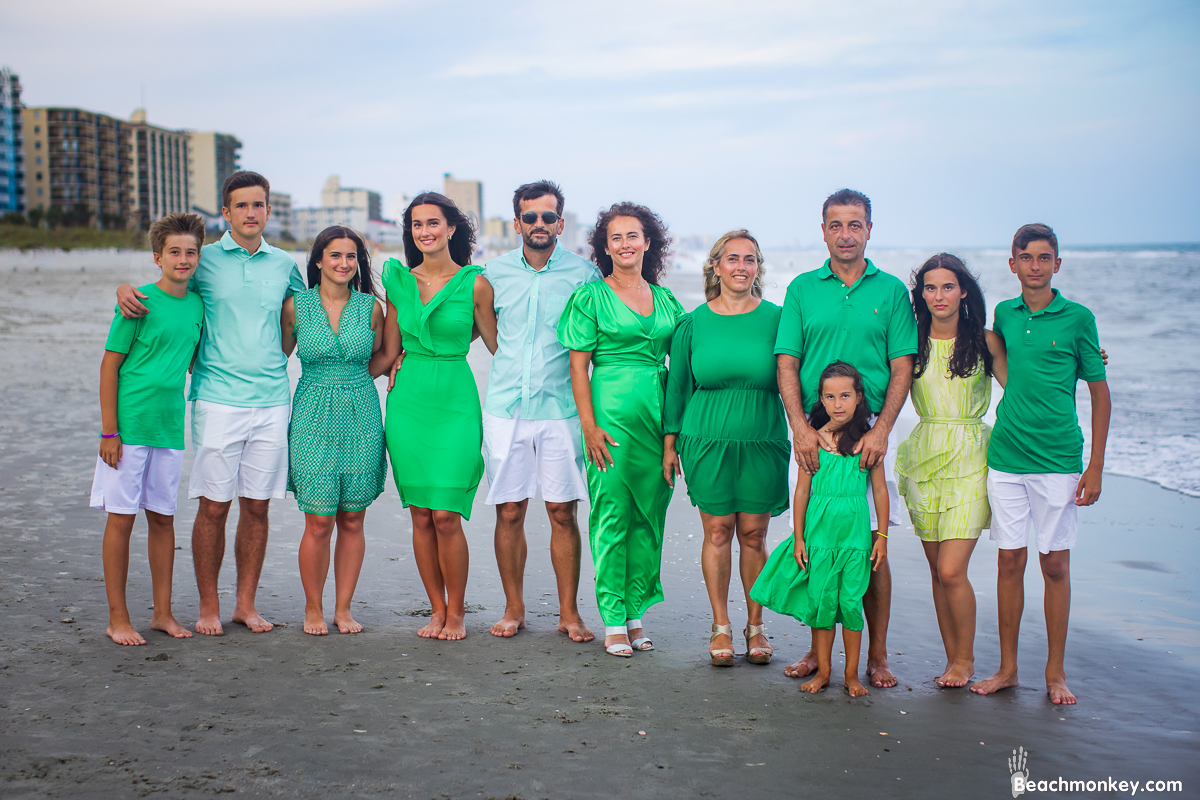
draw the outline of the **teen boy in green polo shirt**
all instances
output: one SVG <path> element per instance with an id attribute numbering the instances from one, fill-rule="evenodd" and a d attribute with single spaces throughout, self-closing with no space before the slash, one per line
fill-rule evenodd
<path id="1" fill-rule="evenodd" d="M 994 675 L 971 686 L 976 693 L 987 694 L 1017 685 L 1017 655 L 1029 527 L 1034 526 L 1045 585 L 1045 610 L 1049 651 L 1045 674 L 1047 691 L 1053 704 L 1073 704 L 1077 701 L 1065 683 L 1064 659 L 1070 603 L 1069 555 L 1076 539 L 1077 506 L 1091 505 L 1099 498 L 1111 406 L 1095 319 L 1089 310 L 1051 288 L 1051 279 L 1061 266 L 1056 236 L 1047 225 L 1034 224 L 1021 227 L 1014 236 L 1010 266 L 1022 285 L 1022 296 L 999 303 L 994 313 L 994 331 L 1004 339 L 1007 351 L 1007 380 L 988 449 L 988 492 L 993 514 L 990 538 L 999 544 L 998 606 L 1001 665 Z M 1082 467 L 1083 438 L 1076 411 L 1076 381 L 1086 380 L 1091 397 L 1092 427 L 1091 453 L 1087 470 Z"/>
<path id="2" fill-rule="evenodd" d="M 140 287 L 146 304 L 154 313 L 133 321 L 115 313 L 102 361 L 100 392 L 102 429 L 90 505 L 109 512 L 101 551 L 109 606 L 108 636 L 121 645 L 141 645 L 147 642 L 131 624 L 126 598 L 130 538 L 137 513 L 144 509 L 148 525 L 148 547 L 154 600 L 151 627 L 180 639 L 192 636 L 171 614 L 171 598 L 175 540 L 173 523 L 184 448 L 185 401 L 183 392 L 187 371 L 195 357 L 204 319 L 204 306 L 199 296 L 187 289 L 198 264 L 204 237 L 204 222 L 194 214 L 172 214 L 155 222 L 148 231 L 154 260 L 161 270 L 160 281 Z"/>

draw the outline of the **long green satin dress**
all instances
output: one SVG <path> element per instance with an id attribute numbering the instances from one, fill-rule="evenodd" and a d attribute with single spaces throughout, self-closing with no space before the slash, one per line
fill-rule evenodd
<path id="1" fill-rule="evenodd" d="M 602 472 L 589 462 L 586 467 L 590 500 L 589 537 L 595 573 L 598 608 L 606 626 L 621 626 L 664 599 L 660 579 L 661 559 L 666 512 L 672 491 L 662 474 L 663 441 L 662 419 L 666 370 L 664 363 L 677 320 L 685 312 L 668 288 L 651 285 L 655 311 L 645 318 L 631 310 L 603 280 L 580 286 L 570 297 L 559 321 L 558 340 L 570 350 L 592 352 L 591 390 L 596 424 L 620 446 L 608 446 L 615 465 Z"/>
<path id="2" fill-rule="evenodd" d="M 794 558 L 794 532 L 772 552 L 751 591 L 752 600 L 779 613 L 790 615 L 813 628 L 830 629 L 837 623 L 850 630 L 863 630 L 862 601 L 869 583 L 872 536 L 866 493 L 870 473 L 860 470 L 860 456 L 845 456 L 820 449 L 820 468 L 813 476 L 810 496 L 804 519 L 804 540 L 808 555 L 808 568 L 802 571 Z"/>
<path id="3" fill-rule="evenodd" d="M 780 514 L 789 507 L 788 468 L 790 445 L 784 412 L 778 390 L 774 349 L 781 308 L 764 300 L 753 310 L 745 314 L 721 315 L 702 304 L 679 321 L 671 345 L 664 425 L 665 432 L 678 434 L 677 446 L 691 503 L 707 514 L 760 513 Z"/>
<path id="4" fill-rule="evenodd" d="M 384 264 L 382 281 L 388 299 L 396 308 L 405 356 L 386 404 L 385 435 L 394 477 L 403 505 L 458 512 L 468 520 L 484 467 L 482 452 L 482 418 L 478 389 L 466 357 L 472 339 L 474 279 L 481 269 L 473 264 L 464 267 L 426 304 L 422 304 L 416 278 L 398 260 L 390 259 Z"/>

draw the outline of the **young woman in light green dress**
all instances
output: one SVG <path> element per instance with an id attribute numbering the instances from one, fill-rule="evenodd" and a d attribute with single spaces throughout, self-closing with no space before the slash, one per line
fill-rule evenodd
<path id="1" fill-rule="evenodd" d="M 605 279 L 580 286 L 570 297 L 559 321 L 558 339 L 569 350 L 572 390 L 581 423 L 590 500 L 589 537 L 594 564 L 598 607 L 606 627 L 605 651 L 623 658 L 654 646 L 644 632 L 640 616 L 652 605 L 663 600 L 660 574 L 665 516 L 673 488 L 662 475 L 663 443 L 662 420 L 666 369 L 664 364 L 676 322 L 684 311 L 669 289 L 658 285 L 669 243 L 664 224 L 648 208 L 623 202 L 600 214 L 592 237 L 593 257 Z"/>
<path id="2" fill-rule="evenodd" d="M 788 462 L 790 442 L 777 382 L 774 348 L 782 308 L 762 299 L 762 255 L 756 240 L 745 229 L 728 232 L 714 243 L 704 267 L 705 302 L 680 320 L 672 342 L 664 424 L 664 476 L 673 487 L 677 472 L 685 475 L 689 499 L 699 507 L 704 535 L 700 561 L 713 615 L 708 655 L 713 666 L 734 666 L 733 631 L 727 608 L 732 564 L 731 545 L 735 535 L 739 543 L 739 571 L 747 602 L 746 655 L 748 663 L 769 664 L 773 651 L 763 626 L 762 607 L 750 598 L 750 591 L 766 561 L 765 541 L 769 520 L 788 508 Z"/>
<path id="3" fill-rule="evenodd" d="M 374 296 L 368 251 L 361 237 L 348 227 L 334 226 L 321 231 L 314 243 L 307 267 L 309 289 L 286 299 L 281 316 L 282 343 L 285 354 L 296 348 L 303 368 L 294 396 L 289 431 L 289 487 L 305 517 L 305 528 L 299 548 L 299 567 L 306 598 L 304 632 L 319 636 L 329 632 L 323 614 L 323 591 L 329 570 L 331 537 L 337 528 L 334 564 L 336 599 L 334 621 L 341 633 L 358 633 L 363 627 L 352 618 L 351 603 L 365 553 L 364 519 L 366 508 L 382 493 L 386 468 L 382 416 L 373 378 L 385 371 L 387 364 L 377 363 L 371 372 L 367 363 L 380 350 L 384 320 L 382 308 Z"/>
<path id="4" fill-rule="evenodd" d="M 931 570 L 934 604 L 947 658 L 945 670 L 935 682 L 942 687 L 965 687 L 974 671 L 975 595 L 968 578 L 968 563 L 982 529 L 990 526 L 986 454 L 991 428 L 981 421 L 990 404 L 993 374 L 1003 386 L 1006 360 L 1003 339 L 985 329 L 986 306 L 979 285 L 959 258 L 945 253 L 931 257 L 913 276 L 912 298 L 918 321 L 919 345 L 910 397 L 921 421 L 897 450 L 896 467 L 899 492 L 904 498 Z"/>
<path id="5" fill-rule="evenodd" d="M 473 337 L 481 336 L 491 353 L 496 350 L 496 323 L 493 292 L 477 266 L 469 265 L 474 248 L 474 233 L 469 220 L 446 196 L 431 192 L 416 196 L 404 214 L 403 235 L 407 267 L 393 258 L 385 263 L 382 277 L 389 307 L 384 332 L 384 358 L 397 362 L 387 400 L 385 435 L 396 485 L 403 503 L 412 515 L 414 556 L 431 605 L 431 622 L 417 632 L 421 637 L 455 641 L 465 637 L 465 591 L 470 557 L 461 518 L 469 518 L 476 491 L 484 470 L 482 454 L 482 417 L 478 390 L 466 358 Z"/>

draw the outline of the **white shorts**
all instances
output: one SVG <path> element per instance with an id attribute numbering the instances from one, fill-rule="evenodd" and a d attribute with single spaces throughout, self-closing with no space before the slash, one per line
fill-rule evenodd
<path id="1" fill-rule="evenodd" d="M 1039 553 L 1072 549 L 1076 542 L 1077 524 L 1076 489 L 1082 473 L 1063 474 L 1056 473 L 1013 474 L 990 469 L 988 473 L 987 487 L 992 513 L 990 539 L 998 543 L 999 549 L 1023 549 L 1027 547 L 1030 524 L 1035 528 Z"/>
<path id="2" fill-rule="evenodd" d="M 113 469 L 98 456 L 91 493 L 90 506 L 111 513 L 136 515 L 143 508 L 163 515 L 172 516 L 176 513 L 178 491 L 184 451 L 150 446 L 123 444 L 121 457 L 117 468 Z"/>
<path id="3" fill-rule="evenodd" d="M 192 439 L 195 456 L 189 487 L 189 498 L 204 497 L 217 502 L 228 502 L 237 497 L 265 500 L 284 498 L 288 477 L 288 429 L 290 418 L 290 405 L 255 408 L 236 407 L 197 399 L 192 404 Z"/>
<path id="4" fill-rule="evenodd" d="M 903 522 L 902 505 L 894 475 L 894 459 L 899 440 L 894 426 L 889 433 L 887 444 L 887 452 L 884 458 L 885 476 L 894 476 L 886 480 L 889 498 L 889 528 L 899 527 Z M 878 520 L 872 487 L 868 480 L 866 495 L 869 509 L 871 529 L 874 531 L 878 530 Z M 790 498 L 794 497 L 798 474 L 798 466 L 794 454 L 790 460 L 789 473 Z M 793 511 L 789 510 L 789 524 L 794 528 L 794 520 Z M 868 420 L 873 427 L 878 415 L 872 414 Z"/>
<path id="5" fill-rule="evenodd" d="M 516 414 L 510 419 L 489 414 L 485 411 L 483 415 L 483 449 L 490 488 L 485 502 L 492 505 L 509 502 L 517 502 L 535 497 L 539 487 L 545 502 L 562 503 L 588 498 L 579 418 L 540 420 L 522 420 Z"/>

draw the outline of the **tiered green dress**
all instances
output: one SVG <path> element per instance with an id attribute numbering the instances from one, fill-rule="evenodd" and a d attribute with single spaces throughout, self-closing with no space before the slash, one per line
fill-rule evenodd
<path id="1" fill-rule="evenodd" d="M 374 342 L 371 320 L 376 300 L 371 295 L 353 291 L 342 310 L 336 335 L 319 295 L 319 286 L 294 294 L 295 313 L 294 332 L 302 373 L 294 394 L 289 433 L 289 459 L 288 490 L 293 492 L 302 513 L 331 516 L 339 511 L 360 511 L 368 507 L 383 491 L 386 468 L 383 425 L 378 394 L 367 369 Z"/>
<path id="2" fill-rule="evenodd" d="M 777 516 L 788 508 L 788 462 L 790 447 L 784 412 L 778 390 L 774 349 L 781 308 L 763 300 L 752 312 L 736 315 L 720 315 L 703 304 L 680 320 L 672 340 L 664 422 L 665 432 L 679 435 L 675 446 L 680 456 L 690 501 L 707 514 L 766 513 Z"/>
<path id="3" fill-rule="evenodd" d="M 869 582 L 872 536 L 866 491 L 870 473 L 860 470 L 860 456 L 845 456 L 820 449 L 819 454 L 820 468 L 813 476 L 810 496 L 804 519 L 804 540 L 808 555 L 808 568 L 802 571 L 794 558 L 794 534 L 781 543 L 771 554 L 751 591 L 751 599 L 779 613 L 790 615 L 813 628 L 828 629 L 839 623 L 849 630 L 863 630 L 862 600 Z"/>
<path id="4" fill-rule="evenodd" d="M 928 366 L 912 385 L 911 396 L 920 421 L 906 440 L 899 445 L 895 464 L 899 493 L 904 497 L 918 537 L 926 541 L 978 538 L 982 529 L 990 526 L 991 514 L 987 493 L 987 449 L 992 429 L 981 421 L 990 404 L 992 381 L 980 365 L 976 372 L 966 378 L 949 377 L 947 364 L 956 340 L 930 339 Z"/>
<path id="5" fill-rule="evenodd" d="M 463 266 L 427 304 L 422 304 L 416 278 L 398 260 L 390 259 L 384 264 L 382 281 L 389 301 L 396 307 L 405 356 L 387 401 L 386 439 L 396 485 L 404 506 L 457 512 L 468 519 L 484 468 L 482 453 L 482 418 L 478 389 L 466 358 L 472 338 L 474 319 L 473 287 L 479 266 Z"/>
<path id="6" fill-rule="evenodd" d="M 570 350 L 592 352 L 591 390 L 596 424 L 619 444 L 608 448 L 615 465 L 603 472 L 589 462 L 586 469 L 590 499 L 589 538 L 595 571 L 598 607 L 606 626 L 619 626 L 639 617 L 652 605 L 663 600 L 660 573 L 665 517 L 672 491 L 662 474 L 663 442 L 662 419 L 666 370 L 664 363 L 677 320 L 685 312 L 668 288 L 651 285 L 655 311 L 645 318 L 631 310 L 603 280 L 580 286 L 570 297 L 559 321 L 558 340 Z"/>

